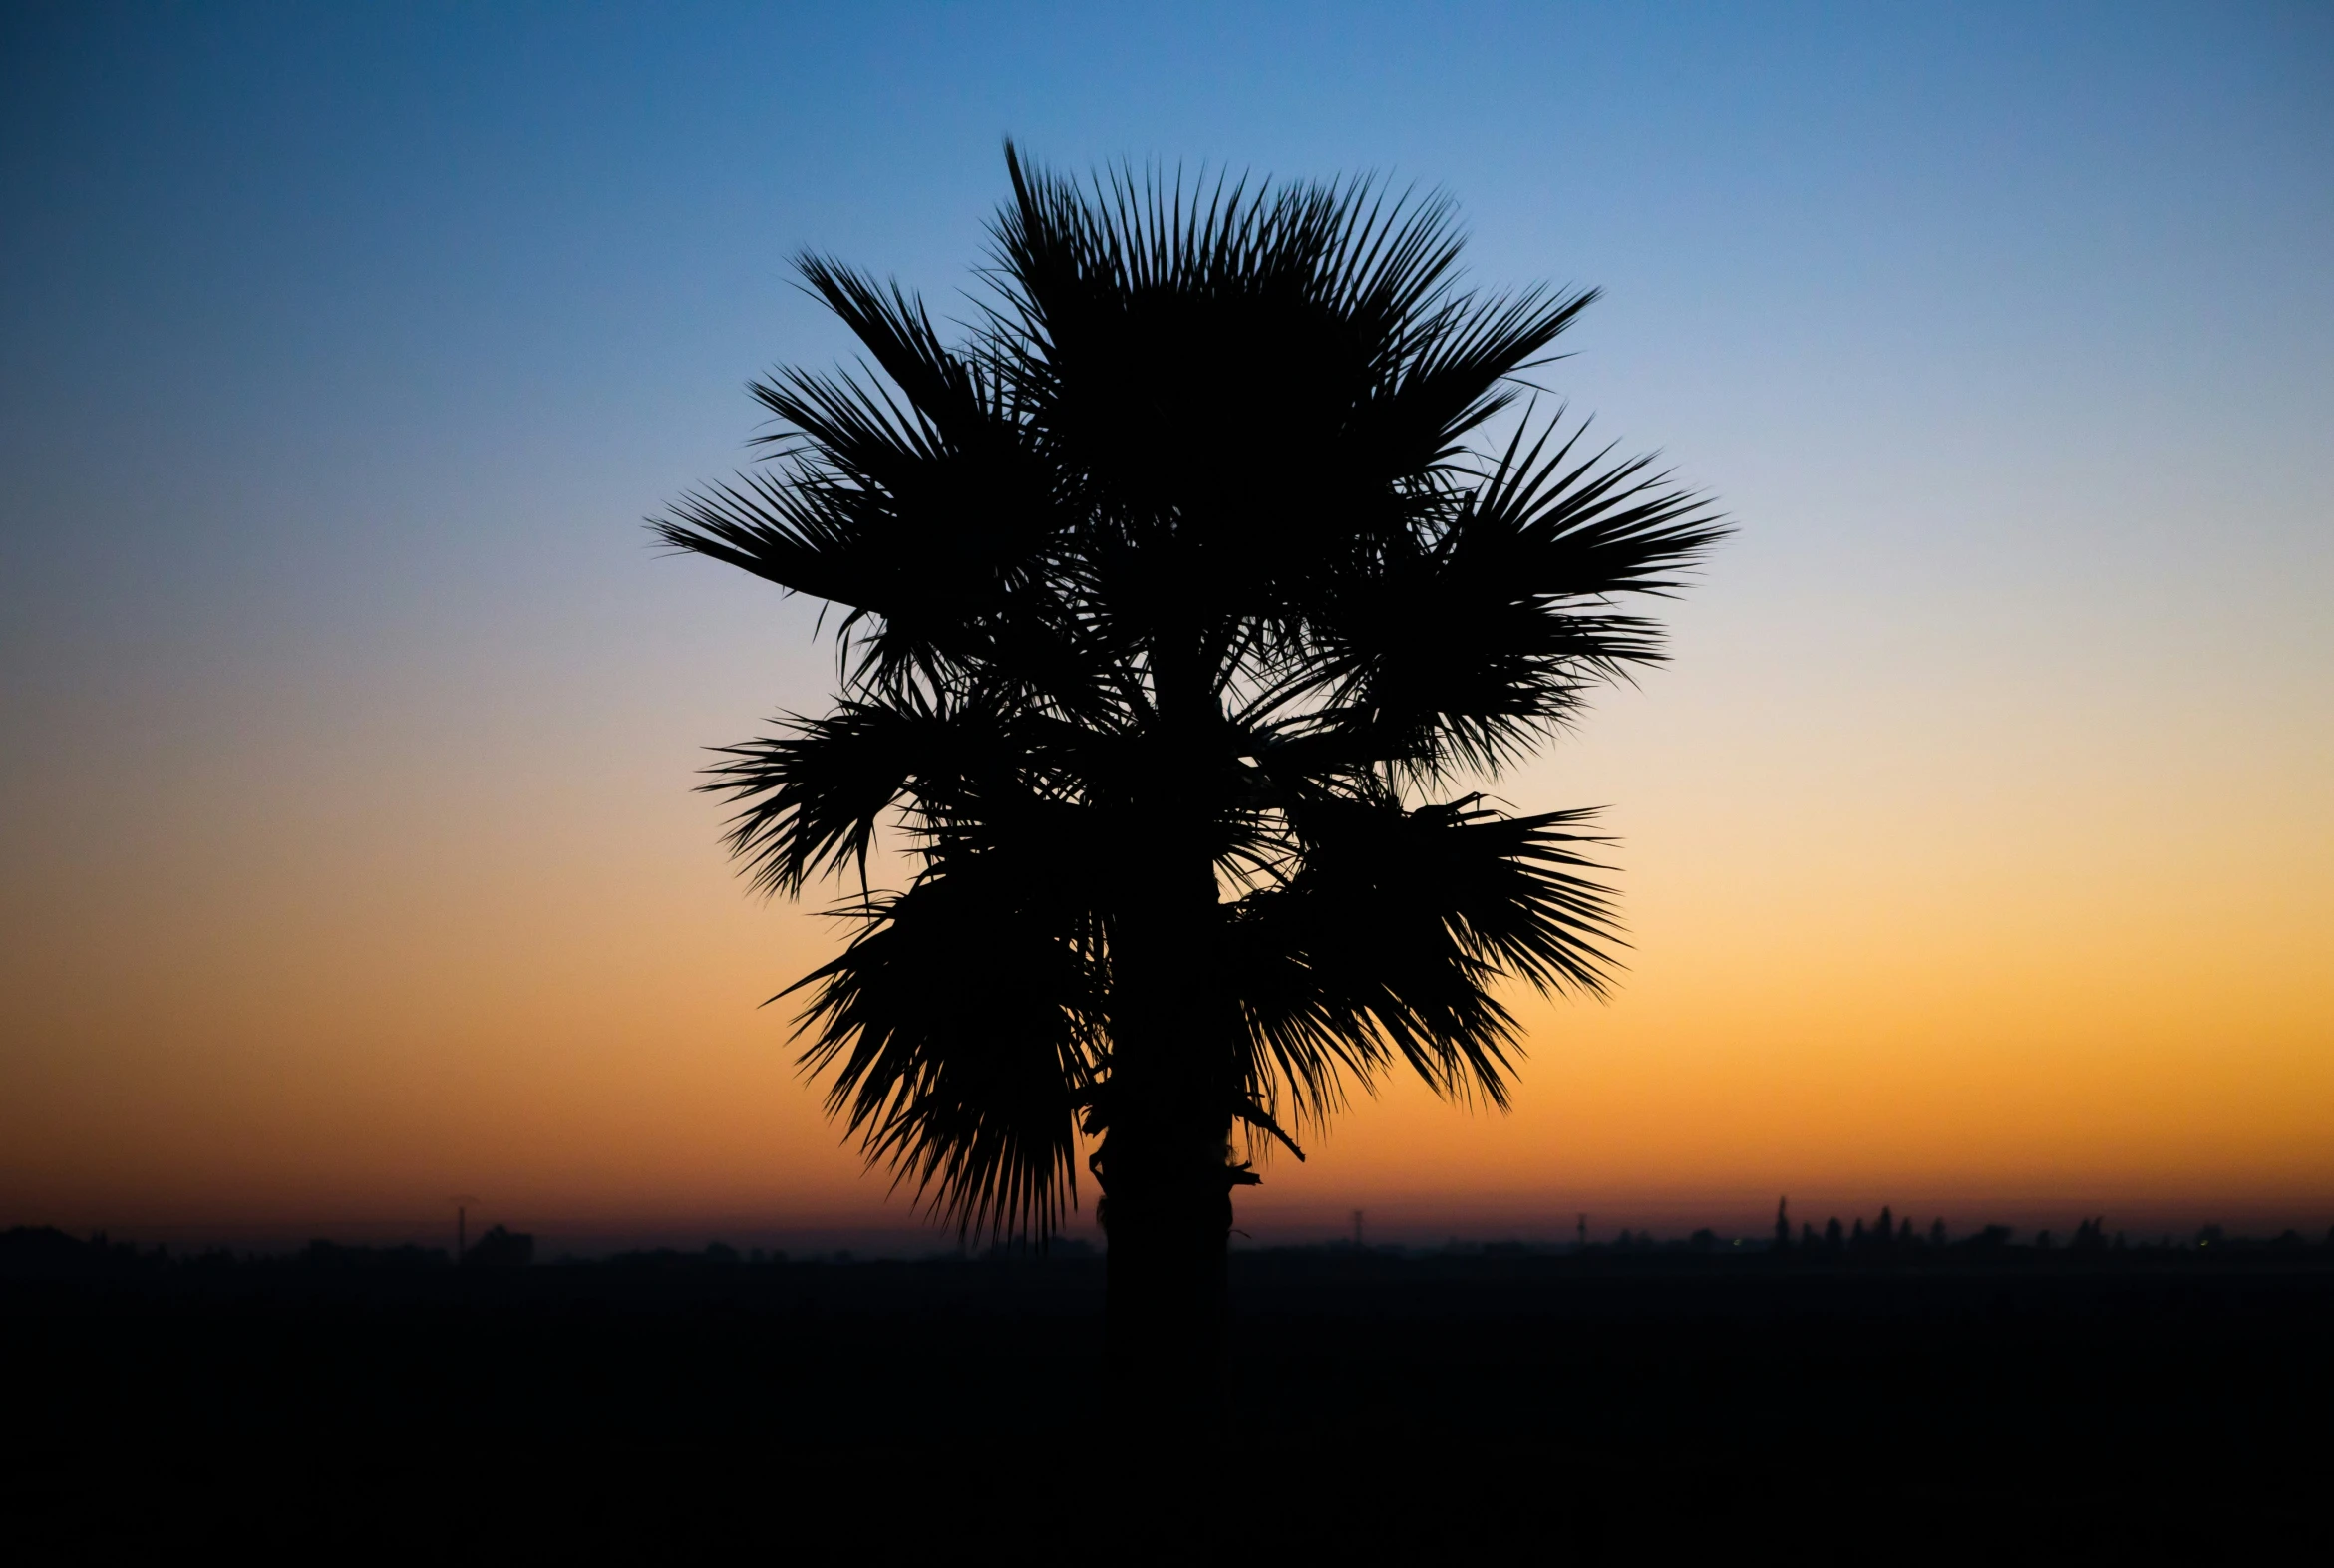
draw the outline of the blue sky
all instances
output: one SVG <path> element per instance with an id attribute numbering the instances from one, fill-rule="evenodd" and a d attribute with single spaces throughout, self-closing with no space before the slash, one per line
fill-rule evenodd
<path id="1" fill-rule="evenodd" d="M 1000 138 L 1072 167 L 1123 157 L 1304 175 L 1370 170 L 1450 190 L 1465 204 L 1485 281 L 1579 280 L 1607 288 L 1562 385 L 1631 439 L 1662 444 L 1738 505 L 1767 472 L 1822 467 L 1865 494 L 1948 483 L 1981 507 L 1990 472 L 2039 470 L 2108 486 L 2179 446 L 2179 478 L 2207 493 L 2293 483 L 2279 469 L 2324 426 L 2334 26 L 2322 8 L 1229 7 L 1225 8 L 17 8 L 6 23 L 6 410 L 13 636 L 93 610 L 84 589 L 194 636 L 185 571 L 242 638 L 269 584 L 375 601 L 427 561 L 463 573 L 500 517 L 618 525 L 693 478 L 736 462 L 749 419 L 736 386 L 774 361 L 830 357 L 841 344 L 788 284 L 786 258 L 808 244 L 947 294 L 961 285 L 1000 185 Z"/>
<path id="2" fill-rule="evenodd" d="M 13 466 L 44 480 L 17 505 L 68 510 L 107 486 L 178 493 L 171 532 L 215 508 L 222 531 L 249 534 L 271 497 L 239 492 L 255 464 L 375 487 L 451 462 L 550 492 L 640 477 L 631 511 L 737 452 L 739 380 L 776 360 L 826 357 L 840 344 L 787 284 L 787 256 L 815 245 L 944 294 L 960 286 L 1000 187 L 1000 138 L 1072 167 L 1125 157 L 1306 175 L 1371 170 L 1451 190 L 1471 218 L 1482 278 L 1599 281 L 1610 297 L 1576 341 L 1609 420 L 1707 462 L 1678 432 L 1813 397 L 1755 435 L 1858 446 L 1871 463 L 1905 430 L 1997 438 L 2045 417 L 2086 442 L 2172 434 L 2199 447 L 2279 442 L 2323 410 L 2334 25 L 2321 8 L 19 8 L 7 24 L 7 385 Z"/>

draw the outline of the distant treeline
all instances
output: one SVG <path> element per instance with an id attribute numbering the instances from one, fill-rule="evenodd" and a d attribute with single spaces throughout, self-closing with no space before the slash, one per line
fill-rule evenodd
<path id="1" fill-rule="evenodd" d="M 278 1270 L 317 1272 L 442 1270 L 456 1267 L 499 1269 L 535 1263 L 535 1237 L 497 1225 L 466 1247 L 458 1259 L 446 1248 L 408 1244 L 374 1247 L 313 1239 L 294 1252 L 238 1252 L 220 1246 L 174 1255 L 166 1244 L 143 1247 L 98 1232 L 85 1240 L 51 1226 L 18 1226 L 0 1233 L 0 1278 L 75 1274 Z M 658 1270 L 806 1263 L 847 1265 L 857 1261 L 847 1249 L 791 1259 L 785 1250 L 739 1249 L 718 1241 L 695 1250 L 660 1248 L 624 1251 L 599 1259 L 557 1258 L 557 1265 Z M 1030 1249 L 998 1246 L 975 1253 L 955 1252 L 935 1255 L 934 1259 L 994 1261 L 1031 1256 Z M 1096 1249 L 1083 1239 L 1061 1238 L 1052 1243 L 1048 1255 L 1059 1259 L 1092 1258 Z"/>
<path id="2" fill-rule="evenodd" d="M 1683 1238 L 1660 1239 L 1650 1231 L 1622 1230 L 1614 1240 L 1535 1244 L 1521 1241 L 1451 1242 L 1441 1248 L 1369 1247 L 1373 1256 L 1568 1257 L 1621 1264 L 1659 1259 L 1724 1258 L 1751 1266 L 1800 1266 L 2118 1263 L 2248 1264 L 2284 1260 L 2334 1264 L 2334 1226 L 2315 1242 L 2290 1228 L 2271 1238 L 2233 1236 L 2210 1224 L 2187 1236 L 2131 1237 L 2099 1217 L 2081 1219 L 2063 1239 L 2047 1228 L 2021 1243 L 2012 1228 L 1994 1223 L 1957 1237 L 1940 1218 L 1923 1227 L 1883 1206 L 1874 1220 L 1829 1218 L 1821 1230 L 1803 1222 L 1794 1233 L 1787 1206 L 1780 1206 L 1772 1236 L 1729 1239 L 1706 1227 Z M 458 1261 L 448 1249 L 415 1245 L 357 1246 L 318 1239 L 291 1253 L 235 1252 L 221 1247 L 173 1255 L 167 1246 L 112 1241 L 102 1232 L 83 1240 L 51 1226 L 19 1226 L 0 1233 L 0 1278 L 269 1271 L 312 1273 L 511 1268 L 535 1262 L 534 1237 L 497 1225 L 469 1246 Z M 695 1250 L 664 1248 L 627 1251 L 593 1261 L 561 1256 L 560 1266 L 661 1271 L 798 1264 L 848 1265 L 856 1261 L 848 1250 L 803 1256 L 714 1242 Z M 991 1247 L 978 1252 L 939 1253 L 923 1261 L 1025 1262 L 1036 1255 L 1024 1247 Z M 1058 1260 L 1092 1259 L 1097 1250 L 1085 1240 L 1057 1238 L 1046 1255 Z M 1258 1252 L 1354 1252 L 1354 1244 L 1343 1241 L 1311 1247 L 1251 1249 Z"/>
<path id="3" fill-rule="evenodd" d="M 162 1244 L 142 1248 L 130 1242 L 114 1242 L 102 1231 L 84 1241 L 52 1226 L 18 1226 L 0 1234 L 0 1277 L 102 1272 L 133 1273 L 166 1270 L 201 1271 L 268 1267 L 319 1270 L 414 1270 L 452 1267 L 456 1261 L 447 1249 L 408 1244 L 381 1247 L 353 1246 L 316 1238 L 293 1254 L 237 1253 L 221 1246 L 177 1255 Z M 464 1266 L 500 1267 L 524 1265 L 533 1261 L 533 1237 L 497 1225 L 467 1247 L 459 1260 Z"/>

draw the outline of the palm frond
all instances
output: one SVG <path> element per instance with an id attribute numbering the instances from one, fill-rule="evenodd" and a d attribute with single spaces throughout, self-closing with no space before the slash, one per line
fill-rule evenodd
<path id="1" fill-rule="evenodd" d="M 1701 497 L 1670 487 L 1642 459 L 1608 463 L 1610 449 L 1577 457 L 1578 430 L 1549 450 L 1553 424 L 1526 449 L 1521 435 L 1480 484 L 1465 494 L 1433 540 L 1324 574 L 1310 621 L 1314 644 L 1300 666 L 1311 680 L 1289 683 L 1283 702 L 1323 695 L 1312 724 L 1348 737 L 1365 755 L 1414 768 L 1431 780 L 1463 767 L 1494 774 L 1525 753 L 1543 731 L 1570 718 L 1591 687 L 1663 658 L 1658 623 L 1608 608 L 1621 593 L 1660 594 L 1675 589 L 1678 572 L 1725 533 Z"/>
<path id="2" fill-rule="evenodd" d="M 885 1164 L 965 1233 L 1042 1239 L 1058 1230 L 1067 1208 L 1076 1204 L 1076 1114 L 1093 1082 L 1100 1051 L 1097 1024 L 1104 985 L 1099 941 L 1075 919 L 1064 920 L 1022 868 L 968 856 L 929 870 L 904 893 L 873 898 L 846 910 L 861 928 L 841 954 L 789 989 L 811 993 L 799 1022 L 809 1041 L 802 1056 L 806 1072 L 833 1074 L 827 1101 L 871 1162 Z"/>
<path id="3" fill-rule="evenodd" d="M 855 864 L 863 880 L 880 820 L 917 783 L 964 771 L 980 734 L 962 717 L 921 698 L 896 705 L 845 703 L 825 718 L 786 717 L 784 733 L 716 750 L 724 760 L 705 770 L 714 777 L 701 788 L 742 802 L 726 836 L 734 855 L 746 865 L 756 886 L 768 892 L 796 896 L 810 878 Z"/>
<path id="4" fill-rule="evenodd" d="M 1606 841 L 1577 831 L 1593 814 L 1578 810 L 1509 818 L 1468 799 L 1408 811 L 1391 801 L 1321 800 L 1294 818 L 1306 848 L 1301 867 L 1281 887 L 1252 894 L 1227 913 L 1232 982 L 1249 1023 L 1260 1090 L 1286 1089 L 1302 1116 L 1315 1120 L 1339 1103 L 1341 1077 L 1367 1084 L 1396 1056 L 1444 1095 L 1504 1105 L 1515 1043 L 1511 1018 L 1490 989 L 1500 975 L 1517 976 L 1539 989 L 1604 993 L 1621 943 L 1606 888 L 1579 873 L 1601 868 L 1575 847 Z"/>

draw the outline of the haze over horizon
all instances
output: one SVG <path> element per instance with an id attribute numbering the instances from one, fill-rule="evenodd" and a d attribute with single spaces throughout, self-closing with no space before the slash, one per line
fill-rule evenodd
<path id="1" fill-rule="evenodd" d="M 2321 7 L 1946 9 L 1179 8 L 1139 19 L 1051 9 L 323 11 L 19 7 L 0 20 L 1 460 L 15 480 L 0 507 L 0 1220 L 155 1238 L 435 1237 L 457 1191 L 545 1236 L 732 1241 L 928 1235 L 825 1119 L 769 998 L 833 946 L 819 907 L 761 903 L 730 868 L 694 769 L 777 711 L 822 709 L 834 673 L 814 605 L 651 547 L 641 516 L 753 458 L 748 378 L 845 351 L 787 265 L 806 246 L 902 280 L 959 317 L 1004 180 L 1002 139 L 1063 169 L 1127 159 L 1308 179 L 1375 171 L 1458 199 L 1475 283 L 1602 286 L 1544 383 L 1627 449 L 1655 447 L 1740 529 L 1669 616 L 1674 659 L 1496 788 L 1520 807 L 1607 806 L 1631 965 L 1609 1004 L 1518 999 L 1531 1047 L 1510 1115 L 1467 1111 L 1397 1084 L 1239 1197 L 1240 1228 L 1261 1239 L 1341 1234 L 1358 1206 L 1385 1240 L 1684 1228 L 1872 1214 L 2157 1231 L 2334 1223 L 2334 17 Z"/>

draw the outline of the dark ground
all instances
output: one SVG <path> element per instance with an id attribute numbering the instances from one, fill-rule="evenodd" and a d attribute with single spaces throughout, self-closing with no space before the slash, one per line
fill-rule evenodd
<path id="1" fill-rule="evenodd" d="M 1099 1419 L 1100 1261 L 522 1267 L 134 1264 L 18 1269 L 0 1284 L 8 1363 L 6 1509 L 25 1561 L 146 1560 L 223 1544 L 249 1555 L 348 1556 L 398 1542 L 458 1559 L 704 1561 L 737 1557 L 1115 1561 L 1160 1559 L 1658 1560 L 1684 1550 L 1725 1561 L 2334 1561 L 2334 1258 L 2315 1250 L 2208 1265 L 2192 1254 L 1860 1265 L 1727 1256 L 1382 1256 L 1332 1250 L 1237 1257 L 1233 1386 L 1219 1423 L 1169 1456 L 1171 1516 L 1127 1527 L 1113 1516 Z"/>

